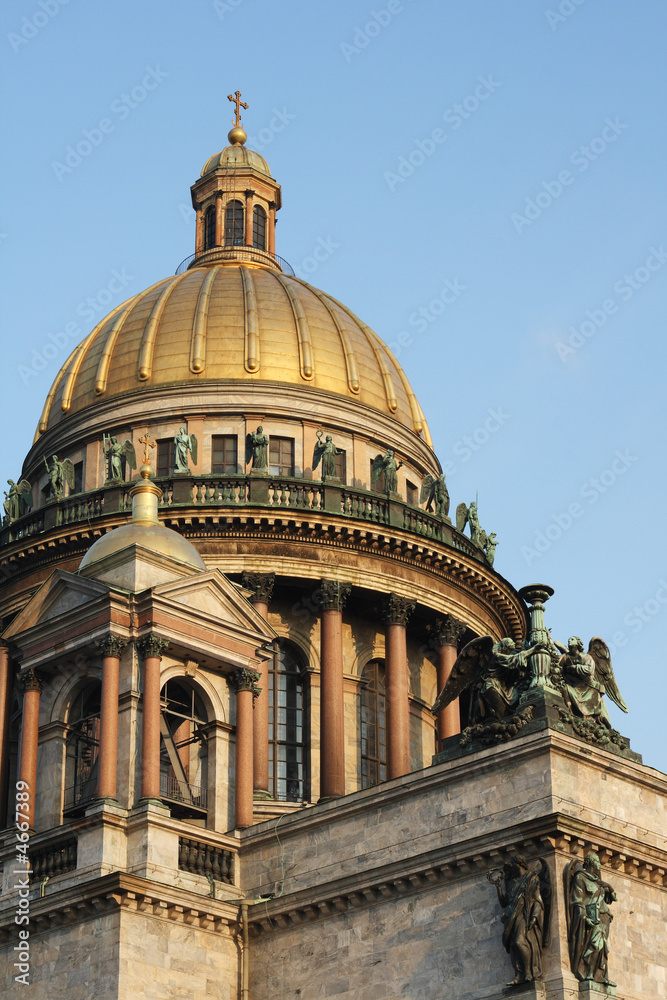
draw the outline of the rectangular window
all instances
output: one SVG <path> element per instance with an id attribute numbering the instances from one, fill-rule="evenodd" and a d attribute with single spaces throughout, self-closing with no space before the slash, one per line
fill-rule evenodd
<path id="1" fill-rule="evenodd" d="M 234 435 L 214 435 L 212 439 L 211 473 L 216 474 L 236 474 L 238 470 L 238 450 L 237 437 Z"/>
<path id="2" fill-rule="evenodd" d="M 294 476 L 294 439 L 271 436 L 269 444 L 269 471 L 271 475 L 287 476 L 290 477 Z"/>
<path id="3" fill-rule="evenodd" d="M 156 472 L 155 472 L 156 478 L 162 478 L 170 476 L 172 472 L 173 464 L 174 443 L 172 438 L 157 440 Z"/>
<path id="4" fill-rule="evenodd" d="M 379 493 L 385 493 L 385 474 L 383 470 L 374 484 L 373 481 L 373 458 L 370 461 L 370 470 L 369 481 L 371 484 L 371 489 Z"/>
<path id="5" fill-rule="evenodd" d="M 419 491 L 417 486 L 408 480 L 406 480 L 407 502 L 412 505 L 418 506 L 419 502 Z"/>
<path id="6" fill-rule="evenodd" d="M 79 493 L 83 491 L 83 473 L 84 463 L 82 461 L 74 464 L 74 488 L 69 492 L 75 493 Z"/>
<path id="7" fill-rule="evenodd" d="M 346 484 L 346 455 L 345 451 L 341 450 L 341 453 L 335 455 L 335 471 L 336 477 L 340 480 L 342 484 Z"/>

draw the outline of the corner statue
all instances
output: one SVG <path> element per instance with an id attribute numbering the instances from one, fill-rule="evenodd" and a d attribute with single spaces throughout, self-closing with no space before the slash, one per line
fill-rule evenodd
<path id="1" fill-rule="evenodd" d="M 582 718 L 593 718 L 603 723 L 606 727 L 612 728 L 602 695 L 608 695 L 621 710 L 627 713 L 628 709 L 617 686 L 612 667 L 609 649 L 605 642 L 599 637 L 594 637 L 590 640 L 588 652 L 584 653 L 584 644 L 578 636 L 571 636 L 567 646 L 554 640 L 554 645 L 563 654 L 560 658 L 559 665 L 562 677 L 562 695 L 567 707 L 574 716 Z"/>
<path id="2" fill-rule="evenodd" d="M 263 428 L 260 424 L 255 432 L 248 433 L 248 451 L 252 461 L 251 472 L 268 473 L 268 460 L 269 436 L 263 433 Z"/>
<path id="3" fill-rule="evenodd" d="M 579 981 L 601 983 L 607 986 L 616 986 L 608 977 L 608 941 L 612 914 L 609 905 L 618 898 L 614 889 L 600 878 L 600 863 L 598 855 L 590 852 L 582 863 L 576 860 L 567 865 L 564 872 L 565 903 L 566 907 L 568 946 L 572 972 Z"/>
<path id="4" fill-rule="evenodd" d="M 435 505 L 435 513 L 441 517 L 447 517 L 449 513 L 450 503 L 450 496 L 447 488 L 444 473 L 437 477 L 427 474 L 423 480 L 420 495 L 420 504 L 426 502 L 426 512 L 431 511 Z"/>
<path id="5" fill-rule="evenodd" d="M 136 455 L 134 447 L 131 441 L 127 438 L 121 445 L 116 436 L 107 436 L 103 434 L 103 448 L 104 454 L 108 462 L 108 475 L 107 482 L 122 482 L 124 478 L 123 471 L 123 458 L 125 458 L 132 470 L 136 469 Z"/>
<path id="6" fill-rule="evenodd" d="M 335 446 L 331 435 L 327 435 L 324 443 L 322 440 L 323 434 L 322 430 L 317 430 L 317 441 L 314 447 L 312 466 L 313 471 L 317 468 L 321 459 L 322 465 L 322 482 L 326 479 L 337 479 L 335 457 L 340 454 L 344 454 L 344 451 Z"/>
<path id="7" fill-rule="evenodd" d="M 499 869 L 494 869 L 487 874 L 487 879 L 496 887 L 499 902 L 503 910 L 502 921 L 504 925 L 502 940 L 514 967 L 515 977 L 507 986 L 513 986 L 542 979 L 542 950 L 549 942 L 549 934 L 551 899 L 551 886 L 548 866 L 543 859 L 539 859 L 539 870 L 530 869 L 525 857 L 518 855 Z"/>
<path id="8" fill-rule="evenodd" d="M 14 522 L 29 510 L 31 505 L 30 501 L 32 489 L 30 483 L 26 480 L 21 480 L 18 484 L 9 478 L 8 483 L 10 487 L 9 493 L 5 491 L 4 511 L 10 524 Z"/>
<path id="9" fill-rule="evenodd" d="M 52 497 L 57 499 L 61 499 L 63 495 L 65 483 L 69 486 L 70 491 L 74 489 L 75 485 L 75 472 L 73 463 L 68 459 L 64 459 L 62 462 L 58 460 L 57 456 L 53 454 L 50 465 L 45 456 L 44 460 L 49 476 L 49 480 Z"/>
<path id="10" fill-rule="evenodd" d="M 396 463 L 395 454 L 392 449 L 387 449 L 384 455 L 378 454 L 373 461 L 371 475 L 371 485 L 373 486 L 384 473 L 384 487 L 383 492 L 386 494 L 397 494 L 398 490 L 397 470 L 403 466 L 402 462 Z"/>
<path id="11" fill-rule="evenodd" d="M 495 644 L 492 637 L 487 635 L 474 639 L 464 647 L 453 666 L 451 673 L 431 710 L 435 714 L 443 709 L 466 689 L 471 687 L 470 723 L 474 724 L 486 719 L 504 719 L 512 714 L 518 706 L 522 682 L 527 682 L 529 677 L 528 658 L 545 647 L 540 642 L 525 650 L 517 651 L 513 640 L 507 637 Z"/>
<path id="12" fill-rule="evenodd" d="M 175 450 L 174 455 L 174 473 L 187 473 L 190 471 L 188 465 L 188 452 L 192 453 L 192 459 L 195 464 L 197 463 L 197 437 L 193 434 L 187 434 L 185 428 L 181 427 L 178 435 L 175 436 L 174 441 Z"/>

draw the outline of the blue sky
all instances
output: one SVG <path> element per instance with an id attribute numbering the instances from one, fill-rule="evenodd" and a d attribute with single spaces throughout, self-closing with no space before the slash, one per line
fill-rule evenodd
<path id="1" fill-rule="evenodd" d="M 51 382 L 70 348 L 114 305 L 168 274 L 193 250 L 194 230 L 188 190 L 208 156 L 225 146 L 231 108 L 225 96 L 238 88 L 249 105 L 243 124 L 284 188 L 276 250 L 311 282 L 341 299 L 393 347 L 423 405 L 455 504 L 478 497 L 481 525 L 499 536 L 495 567 L 516 586 L 542 581 L 555 588 L 546 616 L 556 638 L 602 636 L 612 645 L 615 673 L 631 712 L 626 718 L 611 705 L 612 719 L 649 764 L 666 770 L 664 637 L 667 626 L 667 548 L 661 520 L 665 491 L 665 316 L 667 273 L 665 58 L 667 7 L 658 0 L 486 0 L 279 0 L 19 1 L 4 4 L 0 13 L 5 151 L 1 216 L 4 447 L 2 478 L 17 477 Z"/>

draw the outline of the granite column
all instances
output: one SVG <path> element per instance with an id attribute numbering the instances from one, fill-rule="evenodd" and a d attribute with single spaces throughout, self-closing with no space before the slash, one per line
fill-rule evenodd
<path id="1" fill-rule="evenodd" d="M 161 658 L 169 643 L 158 636 L 150 635 L 139 641 L 138 648 L 144 659 L 142 743 L 141 788 L 141 799 L 160 800 L 160 743 L 161 739 L 160 724 L 161 715 L 160 700 L 160 670 Z"/>
<path id="2" fill-rule="evenodd" d="M 322 580 L 319 595 L 321 618 L 321 659 L 320 754 L 320 797 L 325 800 L 345 795 L 344 697 L 343 692 L 342 610 L 350 589 L 348 585 L 329 580 Z"/>
<path id="3" fill-rule="evenodd" d="M 385 678 L 387 725 L 387 775 L 389 779 L 401 776 L 410 772 L 410 717 L 406 627 L 410 613 L 414 610 L 415 604 L 395 594 L 391 594 L 385 604 L 384 613 L 386 632 Z"/>

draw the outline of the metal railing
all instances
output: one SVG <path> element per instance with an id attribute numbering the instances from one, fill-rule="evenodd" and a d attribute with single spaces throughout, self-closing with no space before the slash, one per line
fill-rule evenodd
<path id="1" fill-rule="evenodd" d="M 161 773 L 160 778 L 160 797 L 168 800 L 203 810 L 207 809 L 207 789 L 192 785 L 169 774 Z"/>
<path id="2" fill-rule="evenodd" d="M 220 255 L 220 259 L 235 259 L 241 263 L 246 260 L 252 263 L 266 264 L 271 261 L 275 262 L 285 274 L 294 277 L 296 272 L 288 261 L 276 254 L 259 248 L 242 245 L 224 245 L 208 247 L 198 252 L 193 253 L 186 257 L 177 267 L 175 274 L 179 275 L 187 271 L 196 260 L 206 255 L 206 262 L 214 263 L 216 259 L 216 250 Z"/>

